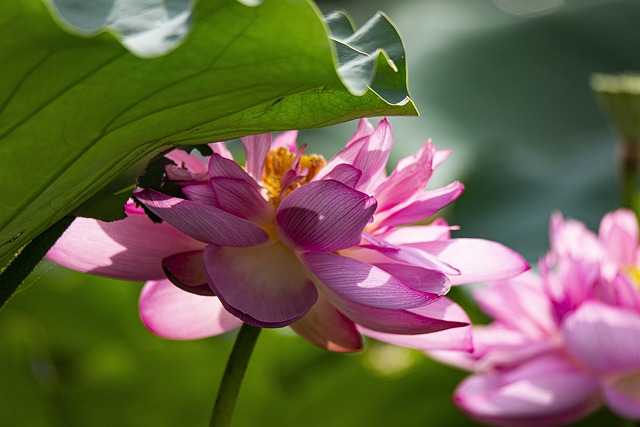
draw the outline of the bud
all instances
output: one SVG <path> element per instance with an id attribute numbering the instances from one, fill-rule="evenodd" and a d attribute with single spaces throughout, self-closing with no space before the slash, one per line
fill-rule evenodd
<path id="1" fill-rule="evenodd" d="M 618 129 L 624 137 L 627 143 L 640 144 L 640 73 L 626 73 L 617 75 L 609 74 L 593 74 L 590 81 L 591 88 L 597 93 L 601 103 Z"/>

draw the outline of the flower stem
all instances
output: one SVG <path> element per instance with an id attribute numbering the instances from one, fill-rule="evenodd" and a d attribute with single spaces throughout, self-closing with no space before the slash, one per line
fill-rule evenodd
<path id="1" fill-rule="evenodd" d="M 224 374 L 220 385 L 210 421 L 210 427 L 226 427 L 230 426 L 236 401 L 246 369 L 254 347 L 261 330 L 261 328 L 244 323 L 240 330 L 228 360 Z"/>
<path id="2" fill-rule="evenodd" d="M 637 208 L 638 208 L 636 200 L 637 199 L 638 183 L 640 175 L 640 146 L 639 141 L 631 141 L 625 140 L 621 145 L 622 150 L 621 157 L 621 166 L 623 193 L 623 206 L 634 210 L 638 214 Z"/>

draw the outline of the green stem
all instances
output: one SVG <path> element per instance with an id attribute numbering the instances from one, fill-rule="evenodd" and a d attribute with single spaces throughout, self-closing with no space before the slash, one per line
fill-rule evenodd
<path id="1" fill-rule="evenodd" d="M 68 227 L 75 218 L 68 216 L 63 218 L 32 240 L 31 242 L 24 246 L 18 254 L 0 274 L 0 309 L 4 307 L 8 300 L 15 294 L 19 287 L 33 270 Z"/>
<path id="2" fill-rule="evenodd" d="M 623 198 L 622 202 L 623 206 L 635 210 L 636 206 L 635 200 L 638 187 L 638 182 L 640 173 L 639 169 L 640 163 L 640 146 L 637 141 L 624 140 L 622 144 L 621 161 L 621 167 L 623 191 Z"/>
<path id="3" fill-rule="evenodd" d="M 254 347 L 261 330 L 261 328 L 244 323 L 240 330 L 228 360 L 226 368 L 220 385 L 210 421 L 210 427 L 226 427 L 230 426 L 236 401 L 246 369 Z"/>

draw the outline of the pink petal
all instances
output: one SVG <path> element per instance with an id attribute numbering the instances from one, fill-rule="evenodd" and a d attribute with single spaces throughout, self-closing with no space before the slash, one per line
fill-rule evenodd
<path id="1" fill-rule="evenodd" d="M 616 297 L 615 305 L 624 307 L 640 312 L 640 293 L 637 288 L 634 279 L 622 273 L 617 273 L 615 277 L 611 280 L 610 285 L 614 289 Z"/>
<path id="2" fill-rule="evenodd" d="M 515 278 L 486 286 L 474 288 L 473 293 L 474 299 L 482 311 L 531 339 L 542 339 L 556 333 L 557 327 L 552 306 L 544 291 L 538 275 L 532 272 L 528 272 Z"/>
<path id="3" fill-rule="evenodd" d="M 324 349 L 335 352 L 352 352 L 362 350 L 362 339 L 353 322 L 347 318 L 334 307 L 325 299 L 319 296 L 317 302 L 303 318 L 295 322 L 290 325 L 293 330 L 308 341 Z"/>
<path id="4" fill-rule="evenodd" d="M 640 370 L 633 373 L 621 376 L 607 382 L 603 390 L 606 403 L 615 412 L 624 417 L 636 420 L 640 420 Z"/>
<path id="5" fill-rule="evenodd" d="M 206 181 L 207 177 L 206 173 L 198 174 L 193 173 L 186 169 L 181 168 L 177 166 L 169 164 L 165 166 L 165 171 L 168 179 L 172 181 L 193 182 Z"/>
<path id="6" fill-rule="evenodd" d="M 638 240 L 638 222 L 636 216 L 632 211 L 625 209 L 620 209 L 604 216 L 600 224 L 599 237 L 606 251 L 607 257 L 619 265 L 633 265 L 637 262 Z"/>
<path id="7" fill-rule="evenodd" d="M 332 171 L 328 173 L 324 179 L 329 180 L 334 180 L 343 183 L 349 187 L 354 188 L 359 181 L 363 173 L 358 169 L 350 165 L 346 164 L 340 164 L 335 167 Z"/>
<path id="8" fill-rule="evenodd" d="M 418 243 L 410 245 L 436 256 L 440 260 L 455 267 L 462 274 L 451 277 L 452 284 L 465 284 L 477 282 L 495 281 L 510 278 L 528 270 L 529 266 L 522 256 L 502 245 L 496 242 L 480 239 L 469 239 L 464 238 Z"/>
<path id="9" fill-rule="evenodd" d="M 392 144 L 393 138 L 390 123 L 384 118 L 371 134 L 358 139 L 352 139 L 345 148 L 335 155 L 314 179 L 322 179 L 332 170 L 337 166 L 341 164 L 348 164 L 362 171 L 363 175 L 358 184 L 358 189 L 365 192 L 379 174 L 384 172 L 386 164 Z"/>
<path id="10" fill-rule="evenodd" d="M 191 154 L 179 149 L 177 149 L 165 154 L 165 157 L 173 161 L 176 164 L 170 164 L 165 166 L 165 171 L 169 179 L 173 181 L 205 181 L 207 178 L 207 166 L 204 160 L 196 155 Z"/>
<path id="11" fill-rule="evenodd" d="M 416 196 L 415 200 L 406 205 L 390 211 L 381 212 L 380 218 L 375 218 L 380 227 L 388 227 L 409 224 L 422 220 L 431 216 L 452 202 L 460 196 L 464 188 L 462 184 L 458 182 L 453 183 L 440 189 L 423 192 Z"/>
<path id="12" fill-rule="evenodd" d="M 239 327 L 242 323 L 239 319 L 227 312 L 217 298 L 200 296 L 182 291 L 166 280 L 150 281 L 144 287 L 141 293 L 139 303 L 140 316 L 143 322 L 150 331 L 162 337 L 172 339 L 195 339 L 218 335 Z"/>
<path id="13" fill-rule="evenodd" d="M 408 200 L 418 193 L 423 191 L 427 184 L 432 174 L 432 169 L 431 164 L 436 150 L 428 141 L 418 152 L 415 156 L 410 156 L 401 160 L 396 168 L 387 179 L 380 184 L 376 189 L 374 194 L 379 203 L 379 211 L 391 208 Z"/>
<path id="14" fill-rule="evenodd" d="M 429 153 L 433 147 L 434 150 L 435 148 L 428 139 L 422 146 L 420 146 L 416 153 L 405 157 L 400 159 L 397 163 L 393 173 L 400 171 L 415 164 L 419 159 L 428 159 L 432 157 Z M 432 170 L 431 163 L 430 159 L 427 164 L 422 165 Z M 424 189 L 423 185 L 420 189 Z"/>
<path id="15" fill-rule="evenodd" d="M 425 334 L 413 335 L 397 335 L 373 333 L 370 331 L 362 331 L 362 333 L 375 339 L 392 344 L 404 347 L 417 349 L 425 352 L 434 351 L 448 352 L 455 353 L 459 355 L 466 355 L 473 351 L 472 330 L 470 325 L 464 325 Z"/>
<path id="16" fill-rule="evenodd" d="M 433 270 L 437 270 L 450 276 L 460 275 L 460 273 L 457 269 L 439 259 L 430 253 L 408 246 L 397 246 L 389 243 L 382 239 L 372 236 L 367 233 L 363 233 L 363 237 L 372 245 L 362 245 L 341 251 L 342 254 L 374 264 L 382 262 L 389 262 L 389 260 L 393 260 L 402 264 L 409 264 Z"/>
<path id="17" fill-rule="evenodd" d="M 347 147 L 353 144 L 354 142 L 359 140 L 372 134 L 374 130 L 373 126 L 367 118 L 361 118 L 358 122 L 357 130 L 356 131 L 349 140 L 346 145 Z"/>
<path id="18" fill-rule="evenodd" d="M 437 240 L 450 240 L 450 230 L 459 230 L 459 226 L 450 226 L 447 224 L 431 223 L 433 224 L 422 226 L 410 226 L 393 228 L 382 235 L 383 240 L 395 245 L 404 245 L 414 243 L 419 243 Z"/>
<path id="19" fill-rule="evenodd" d="M 435 153 L 432 166 L 433 170 L 436 170 L 449 156 L 453 151 L 454 150 L 448 149 L 446 150 L 440 150 Z M 431 141 L 426 141 L 429 142 Z"/>
<path id="20" fill-rule="evenodd" d="M 211 143 L 207 145 L 211 148 L 211 149 L 213 153 L 217 154 L 224 158 L 228 159 L 233 160 L 233 156 L 232 154 L 224 142 L 217 142 L 215 143 Z"/>
<path id="21" fill-rule="evenodd" d="M 47 258 L 66 267 L 79 271 L 128 280 L 140 281 L 165 278 L 161 260 L 173 254 L 204 248 L 204 244 L 182 233 L 167 223 L 155 224 L 146 215 L 134 213 L 130 208 L 125 219 L 113 222 L 105 222 L 84 218 L 77 218 L 47 254 Z"/>
<path id="22" fill-rule="evenodd" d="M 301 174 L 299 176 L 297 169 L 291 168 L 293 169 L 289 169 L 282 177 L 281 182 L 281 195 L 286 194 L 285 191 L 295 184 L 299 183 L 305 179 L 305 176 Z"/>
<path id="23" fill-rule="evenodd" d="M 425 350 L 426 354 L 432 359 L 441 363 L 462 370 L 469 371 L 473 371 L 477 370 L 476 366 L 477 362 L 475 359 L 474 354 L 469 352 L 475 352 L 475 335 L 473 335 L 473 340 L 471 345 L 467 349 L 461 348 L 462 349 L 447 350 L 433 349 Z M 451 331 L 456 331 L 455 329 Z"/>
<path id="24" fill-rule="evenodd" d="M 552 252 L 560 256 L 569 256 L 575 259 L 586 259 L 596 261 L 602 259 L 603 255 L 602 248 L 597 238 L 594 233 L 587 229 L 583 223 L 573 220 L 565 220 L 560 213 L 556 213 L 551 217 L 550 230 L 550 241 Z"/>
<path id="25" fill-rule="evenodd" d="M 250 176 L 257 182 L 262 182 L 262 178 L 265 159 L 271 147 L 271 136 L 270 132 L 265 134 L 253 135 L 240 138 L 244 147 L 246 155 L 246 159 L 245 168 L 249 176 Z"/>
<path id="26" fill-rule="evenodd" d="M 598 407 L 600 403 L 598 393 L 599 385 L 596 379 L 578 371 L 569 363 L 559 357 L 549 356 L 537 359 L 512 370 L 487 372 L 473 375 L 464 380 L 458 387 L 454 396 L 455 403 L 469 415 L 491 425 L 525 426 L 558 425 L 575 421 Z"/>
<path id="27" fill-rule="evenodd" d="M 165 157 L 171 160 L 179 167 L 185 169 L 193 174 L 205 174 L 207 171 L 207 167 L 204 161 L 199 157 L 195 155 L 187 153 L 183 150 L 177 149 L 165 154 Z"/>
<path id="28" fill-rule="evenodd" d="M 259 190 L 261 187 L 256 180 L 246 173 L 243 168 L 234 161 L 223 157 L 217 154 L 213 154 L 209 159 L 208 174 L 210 178 L 233 178 L 242 180 Z"/>
<path id="29" fill-rule="evenodd" d="M 365 142 L 351 164 L 362 172 L 362 176 L 359 181 L 357 188 L 362 191 L 367 192 L 371 188 L 373 181 L 379 174 L 384 173 L 386 165 L 393 142 L 393 136 L 391 126 L 387 119 L 383 118 L 369 136 L 365 138 Z"/>
<path id="30" fill-rule="evenodd" d="M 442 308 L 442 304 L 452 304 L 445 297 L 426 306 L 407 310 L 393 310 L 385 308 L 376 308 L 346 300 L 338 300 L 337 306 L 350 318 L 358 324 L 358 328 L 362 333 L 378 340 L 413 348 L 425 348 L 429 341 L 424 339 L 427 335 L 437 332 L 456 329 L 464 330 L 462 334 L 453 334 L 447 337 L 456 339 L 445 344 L 447 349 L 455 348 L 460 349 L 461 341 L 465 342 L 463 346 L 465 350 L 471 347 L 471 337 L 469 328 L 463 328 L 469 325 L 469 319 L 465 316 L 445 316 L 438 311 L 438 307 Z M 424 311 L 423 308 L 433 306 L 430 311 Z M 454 335 L 460 335 L 463 339 L 457 339 Z M 451 308 L 450 312 L 456 310 Z"/>
<path id="31" fill-rule="evenodd" d="M 543 279 L 545 292 L 553 303 L 557 318 L 562 318 L 565 313 L 572 311 L 586 300 L 593 298 L 598 282 L 602 281 L 602 270 L 599 262 L 573 258 L 571 255 L 559 256 L 552 252 L 542 257 L 538 263 L 538 268 Z"/>
<path id="32" fill-rule="evenodd" d="M 381 269 L 358 260 L 331 253 L 309 252 L 298 255 L 306 267 L 314 276 L 316 285 L 328 288 L 328 292 L 337 294 L 340 298 L 369 306 L 382 308 L 399 309 L 418 307 L 432 302 L 438 298 L 436 294 L 415 289 L 402 282 L 387 272 Z"/>
<path id="33" fill-rule="evenodd" d="M 185 252 L 176 254 L 163 259 L 162 264 L 163 268 L 168 279 L 176 286 L 185 291 L 193 293 L 197 295 L 212 296 L 214 295 L 212 291 L 208 285 L 204 270 L 203 250 Z"/>
<path id="34" fill-rule="evenodd" d="M 328 173 L 334 169 L 339 165 L 343 164 L 347 164 L 355 167 L 353 163 L 356 157 L 366 142 L 367 138 L 362 138 L 347 146 L 333 157 L 327 163 L 316 175 L 313 179 L 314 181 L 324 179 Z"/>
<path id="35" fill-rule="evenodd" d="M 297 142 L 298 131 L 296 130 L 284 132 L 276 136 L 272 142 L 271 149 L 276 149 L 282 147 L 286 148 L 289 152 L 294 153 L 298 151 Z"/>
<path id="36" fill-rule="evenodd" d="M 267 200 L 265 200 L 256 188 L 243 180 L 235 178 L 225 178 L 219 177 L 211 179 L 211 183 L 219 208 L 238 217 L 246 219 L 260 225 L 271 223 L 273 219 L 274 210 Z"/>
<path id="37" fill-rule="evenodd" d="M 282 201 L 278 208 L 276 216 L 276 228 L 281 239 L 290 246 L 298 249 L 318 251 L 335 251 L 356 245 L 360 242 L 362 231 L 376 209 L 376 200 L 335 180 L 311 182 L 295 190 Z"/>
<path id="38" fill-rule="evenodd" d="M 258 226 L 251 222 L 228 213 L 212 206 L 200 203 L 168 196 L 152 190 L 143 190 L 135 193 L 136 198 L 157 215 L 181 231 L 197 240 L 222 246 L 241 247 L 253 246 L 263 244 L 269 240 L 268 234 Z"/>
<path id="39" fill-rule="evenodd" d="M 213 206 L 218 207 L 218 203 L 214 192 L 209 181 L 200 184 L 188 185 L 182 188 L 182 191 L 189 200 L 200 203 L 207 204 Z"/>
<path id="40" fill-rule="evenodd" d="M 478 359 L 474 369 L 503 369 L 517 366 L 526 363 L 533 358 L 546 354 L 557 351 L 559 345 L 554 338 L 549 336 L 539 337 L 531 337 L 526 335 L 521 331 L 494 320 L 489 326 L 474 326 L 473 330 L 474 356 Z"/>
<path id="41" fill-rule="evenodd" d="M 525 335 L 520 331 L 511 328 L 495 320 L 489 325 L 473 325 L 473 353 L 465 354 L 458 351 L 428 351 L 428 355 L 437 360 L 452 366 L 471 371 L 498 370 L 504 370 L 517 367 L 526 363 L 535 358 L 556 352 L 558 348 L 558 343 L 548 337 L 536 341 Z"/>
<path id="42" fill-rule="evenodd" d="M 439 271 L 429 269 L 418 266 L 412 265 L 393 263 L 374 263 L 375 266 L 387 272 L 397 279 L 409 286 L 418 290 L 432 293 L 441 296 L 447 293 L 451 288 L 450 281 L 446 275 Z"/>
<path id="43" fill-rule="evenodd" d="M 448 350 L 455 353 L 468 352 L 473 351 L 473 345 L 471 337 L 471 327 L 469 323 L 469 319 L 460 307 L 445 298 L 442 298 L 433 304 L 417 309 L 411 309 L 414 315 L 417 315 L 416 311 L 425 308 L 430 307 L 435 304 L 448 304 L 452 306 L 449 309 L 448 319 L 420 316 L 431 321 L 434 327 L 433 329 L 421 332 L 415 335 L 392 333 L 385 333 L 363 327 L 365 325 L 359 325 L 358 328 L 364 335 L 375 339 L 404 347 L 413 348 L 425 351 L 432 350 Z M 451 315 L 457 311 L 459 312 L 460 316 Z M 453 320 L 455 318 L 460 320 Z"/>
<path id="44" fill-rule="evenodd" d="M 610 306 L 594 301 L 590 301 L 583 304 L 574 312 L 565 317 L 561 328 L 566 345 L 573 356 L 592 370 L 603 373 L 623 372 L 640 369 L 640 317 L 636 312 L 623 308 Z"/>
<path id="45" fill-rule="evenodd" d="M 306 276 L 305 272 L 295 255 L 289 248 L 278 242 L 271 245 L 251 248 L 224 248 L 211 245 L 204 248 L 205 266 L 208 282 L 227 310 L 245 322 L 262 327 L 279 327 L 288 325 L 302 318 L 317 301 L 317 290 Z"/>

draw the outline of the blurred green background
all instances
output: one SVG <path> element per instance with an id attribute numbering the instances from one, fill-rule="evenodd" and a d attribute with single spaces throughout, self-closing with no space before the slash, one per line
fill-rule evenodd
<path id="1" fill-rule="evenodd" d="M 532 264 L 546 251 L 548 219 L 553 210 L 583 220 L 594 230 L 603 214 L 617 206 L 616 133 L 605 120 L 587 83 L 590 73 L 640 70 L 640 2 L 593 0 L 346 0 L 318 2 L 324 13 L 339 7 L 348 10 L 360 26 L 380 8 L 392 18 L 406 41 L 411 93 L 422 114 L 421 118 L 392 118 L 396 139 L 391 164 L 414 151 L 429 137 L 439 149 L 454 148 L 454 153 L 437 172 L 432 186 L 460 179 L 467 186 L 464 194 L 446 214 L 449 221 L 462 227 L 456 236 L 481 237 L 499 241 L 523 253 Z M 28 279 L 29 287 L 14 298 L 0 314 L 0 426 L 206 426 L 233 335 L 191 342 L 172 342 L 155 337 L 142 326 L 137 316 L 137 297 L 142 284 L 109 280 L 72 272 L 46 262 Z M 286 330 L 268 330 L 261 335 L 239 400 L 234 426 L 439 426 L 476 425 L 454 408 L 449 396 L 464 373 L 432 362 L 420 353 L 370 342 L 364 352 L 353 355 L 336 355 L 317 349 Z M 335 154 L 355 128 L 355 122 L 331 128 L 302 132 L 299 141 L 310 145 L 308 152 Z M 625 425 L 604 409 L 578 425 Z M 456 291 L 453 298 L 468 306 L 464 292 Z"/>

